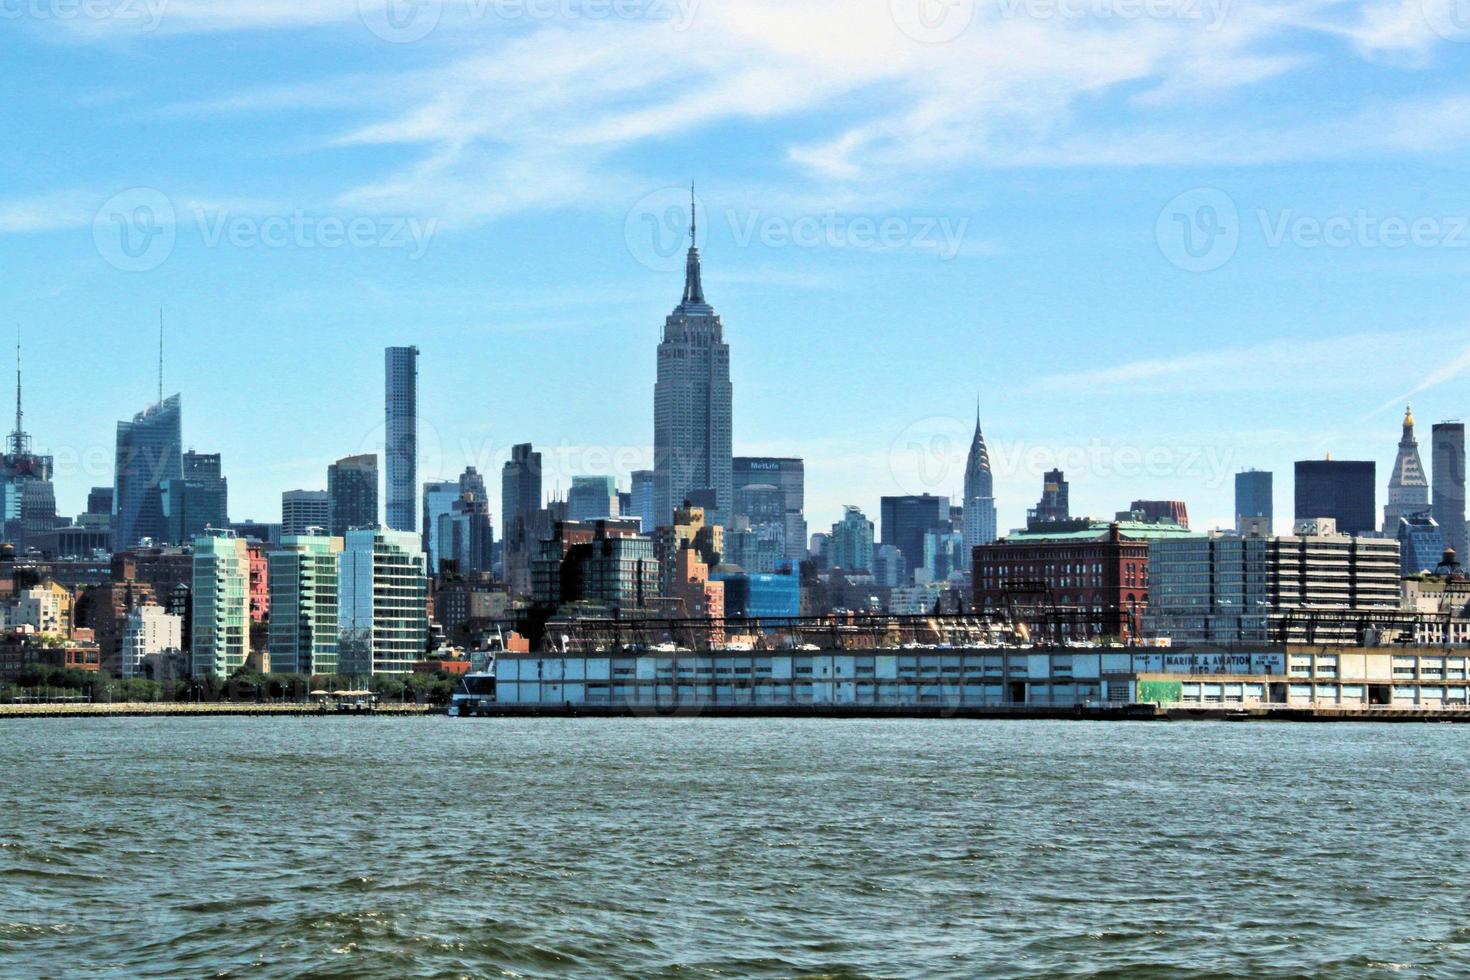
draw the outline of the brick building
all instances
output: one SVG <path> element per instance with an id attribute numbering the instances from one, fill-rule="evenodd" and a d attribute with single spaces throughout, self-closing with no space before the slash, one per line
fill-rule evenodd
<path id="1" fill-rule="evenodd" d="M 1188 530 L 1178 525 L 1125 521 L 1107 523 L 1084 520 L 1053 523 L 1037 530 L 1015 533 L 999 541 L 974 548 L 974 599 L 976 612 L 998 614 L 1012 610 L 1029 625 L 1034 639 L 1060 641 L 1114 636 L 1126 639 L 1138 636 L 1148 600 L 1149 575 L 1148 552 L 1150 540 L 1189 535 Z"/>

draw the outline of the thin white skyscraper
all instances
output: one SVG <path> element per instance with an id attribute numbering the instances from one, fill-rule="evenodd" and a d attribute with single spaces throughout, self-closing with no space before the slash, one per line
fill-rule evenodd
<path id="1" fill-rule="evenodd" d="M 998 535 L 997 516 L 993 491 L 993 477 L 988 449 L 983 435 L 977 403 L 976 424 L 967 458 L 964 483 L 963 519 L 964 567 L 969 568 L 975 547 L 995 541 Z"/>

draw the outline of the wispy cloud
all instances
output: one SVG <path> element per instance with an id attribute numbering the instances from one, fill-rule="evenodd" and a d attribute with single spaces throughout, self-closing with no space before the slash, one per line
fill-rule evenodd
<path id="1" fill-rule="evenodd" d="M 1385 378 L 1396 377 L 1398 367 L 1410 368 L 1422 350 L 1463 339 L 1463 332 L 1417 331 L 1400 333 L 1367 333 L 1311 340 L 1286 340 L 1181 353 L 1173 356 L 1133 360 L 1109 367 L 1047 373 L 1025 388 L 1027 394 L 1084 398 L 1094 396 L 1137 395 L 1141 385 L 1150 395 L 1280 389 L 1307 390 L 1317 387 L 1339 390 L 1355 386 L 1363 390 L 1382 389 Z M 1470 369 L 1470 349 L 1454 361 L 1432 373 L 1409 394 L 1421 393 Z M 1405 395 L 1399 395 L 1375 411 L 1402 401 Z M 1362 370 L 1371 363 L 1373 371 Z"/>
<path id="2" fill-rule="evenodd" d="M 386 164 L 324 194 L 324 204 L 397 213 L 432 214 L 447 226 L 483 223 L 517 211 L 625 203 L 658 185 L 624 163 L 623 153 L 722 125 L 799 120 L 802 137 L 786 137 L 764 185 L 729 189 L 809 208 L 836 199 L 868 209 L 914 199 L 944 176 L 976 167 L 1020 167 L 1256 164 L 1372 151 L 1418 154 L 1470 143 L 1470 95 L 1440 91 L 1325 118 L 1307 114 L 1291 97 L 1244 114 L 1235 98 L 1267 84 L 1287 87 L 1319 64 L 1322 44 L 1346 41 L 1368 61 L 1393 52 L 1421 62 L 1445 39 L 1434 18 L 1451 0 L 1305 0 L 1274 5 L 1204 0 L 1152 15 L 1074 16 L 1067 5 L 1003 1 L 952 4 L 973 18 L 944 43 L 928 43 L 905 32 L 900 0 L 664 0 L 638 18 L 577 16 L 575 3 L 553 18 L 511 17 L 489 0 L 426 3 L 435 29 L 412 47 L 379 41 L 372 33 L 389 0 L 168 0 L 155 31 L 166 36 L 231 31 L 328 31 L 354 45 L 381 44 L 393 68 L 298 80 L 181 100 L 158 110 L 166 118 L 310 111 L 328 114 L 321 151 L 397 147 Z M 138 27 L 113 18 L 61 26 L 89 39 L 137 33 Z"/>

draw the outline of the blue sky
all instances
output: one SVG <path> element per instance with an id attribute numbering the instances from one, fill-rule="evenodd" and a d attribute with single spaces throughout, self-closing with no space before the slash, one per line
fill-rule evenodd
<path id="1" fill-rule="evenodd" d="M 278 520 L 280 490 L 323 487 L 328 462 L 381 442 L 383 346 L 415 342 L 421 349 L 422 479 L 454 475 L 467 461 L 495 474 L 514 441 L 540 444 L 564 488 L 575 473 L 626 472 L 649 460 L 655 343 L 681 288 L 683 197 L 696 181 L 707 292 L 732 344 L 737 453 L 806 456 L 812 529 L 890 492 L 957 492 L 977 396 L 995 460 L 1001 525 L 1020 524 L 1050 465 L 1067 468 L 1076 511 L 1108 515 L 1136 497 L 1187 499 L 1197 525 L 1229 523 L 1234 470 L 1275 469 L 1278 517 L 1289 521 L 1292 460 L 1323 455 L 1377 459 L 1386 482 L 1406 399 L 1422 425 L 1465 414 L 1470 288 L 1470 12 L 1448 1 L 1255 3 L 1232 0 L 581 0 L 1 0 L 0 233 L 4 306 L 25 337 L 27 426 L 40 449 L 57 454 L 59 506 L 80 511 L 89 485 L 109 483 L 114 426 L 154 398 L 157 310 L 166 309 L 169 390 L 182 392 L 186 443 L 224 454 L 234 517 Z"/>

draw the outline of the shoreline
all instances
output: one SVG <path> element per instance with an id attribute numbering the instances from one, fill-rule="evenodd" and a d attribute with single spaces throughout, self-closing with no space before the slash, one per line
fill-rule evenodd
<path id="1" fill-rule="evenodd" d="M 1147 703 L 1114 706 L 1066 707 L 1016 705 L 984 706 L 773 705 L 769 706 L 587 705 L 487 705 L 460 717 L 490 719 L 578 718 L 583 719 L 641 718 L 892 720 L 1050 720 L 1132 722 L 1182 722 L 1197 721 L 1426 724 L 1470 723 L 1470 711 L 1459 709 L 1376 708 L 1367 710 L 1318 707 L 1180 707 Z M 42 704 L 0 705 L 0 720 L 36 718 L 282 717 L 364 718 L 448 716 L 445 706 L 383 703 L 368 711 L 340 710 L 308 704 L 139 703 L 101 704 Z"/>
<path id="2" fill-rule="evenodd" d="M 323 708 L 317 704 L 227 703 L 210 702 L 201 703 L 124 702 L 97 704 L 86 703 L 26 704 L 0 705 L 0 720 L 24 718 L 149 717 L 227 717 L 231 716 L 328 717 L 370 717 L 381 715 L 417 717 L 444 712 L 442 706 L 407 704 L 381 704 L 369 711 L 338 710 L 334 707 Z"/>

